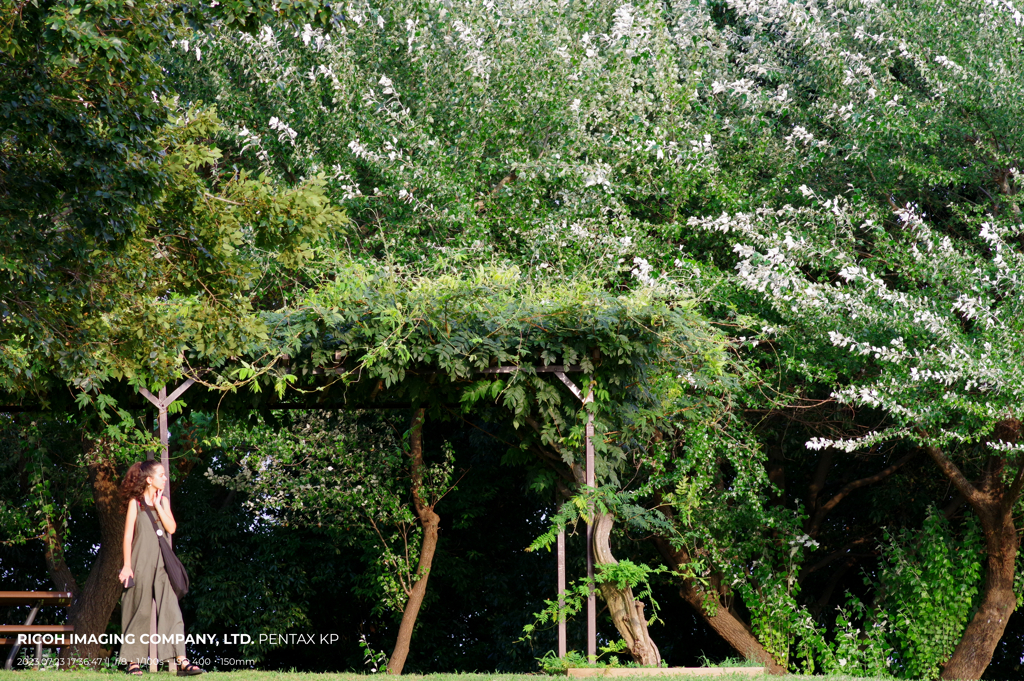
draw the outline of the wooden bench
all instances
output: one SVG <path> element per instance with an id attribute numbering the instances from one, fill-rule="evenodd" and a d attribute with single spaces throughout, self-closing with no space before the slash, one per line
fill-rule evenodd
<path id="1" fill-rule="evenodd" d="M 34 619 L 43 605 L 68 606 L 74 597 L 68 592 L 0 591 L 0 606 L 33 604 L 33 608 L 22 625 L 0 625 L 0 645 L 11 645 L 12 647 L 5 664 L 5 670 L 11 670 L 21 644 L 18 641 L 17 634 L 69 634 L 74 632 L 73 625 L 33 625 Z M 41 663 L 43 642 L 36 643 L 36 668 Z"/>

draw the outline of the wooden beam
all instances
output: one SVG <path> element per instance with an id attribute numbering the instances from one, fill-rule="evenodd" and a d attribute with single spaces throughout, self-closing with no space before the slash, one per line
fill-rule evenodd
<path id="1" fill-rule="evenodd" d="M 74 595 L 69 592 L 14 591 L 0 591 L 0 605 L 18 605 L 35 603 L 40 601 L 45 605 L 67 605 L 71 603 Z"/>

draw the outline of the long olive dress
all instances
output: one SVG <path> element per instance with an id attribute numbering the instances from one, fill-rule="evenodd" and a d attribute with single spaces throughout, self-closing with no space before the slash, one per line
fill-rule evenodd
<path id="1" fill-rule="evenodd" d="M 146 504 L 139 504 L 132 549 L 132 569 L 134 573 L 134 586 L 126 590 L 122 597 L 122 632 L 126 636 L 119 655 L 122 659 L 144 665 L 149 662 L 149 644 L 142 642 L 142 637 L 149 634 L 152 603 L 155 597 L 157 610 L 157 633 L 161 635 L 157 648 L 157 658 L 162 661 L 185 655 L 183 620 L 177 599 L 167 576 L 156 533 L 146 509 L 152 512 L 158 527 L 164 529 L 154 506 Z M 180 642 L 173 641 L 177 634 L 181 635 Z M 165 642 L 165 636 L 170 636 L 171 640 Z"/>

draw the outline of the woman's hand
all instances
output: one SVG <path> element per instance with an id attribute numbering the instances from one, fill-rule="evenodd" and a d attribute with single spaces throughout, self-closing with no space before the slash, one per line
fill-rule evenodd
<path id="1" fill-rule="evenodd" d="M 164 529 L 168 535 L 173 535 L 176 530 L 176 523 L 170 509 L 170 505 L 169 498 L 167 498 L 168 504 L 162 503 L 165 497 L 162 490 L 157 490 L 154 495 L 155 507 Z"/>
<path id="2" fill-rule="evenodd" d="M 129 565 L 125 565 L 121 570 L 119 574 L 119 582 L 124 586 L 128 579 L 134 577 L 133 570 Z"/>

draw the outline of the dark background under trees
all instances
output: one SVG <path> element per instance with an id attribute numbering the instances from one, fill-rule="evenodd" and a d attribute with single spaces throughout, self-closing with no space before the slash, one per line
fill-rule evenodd
<path id="1" fill-rule="evenodd" d="M 178 423 L 179 436 L 172 450 L 172 498 L 180 529 L 175 538 L 176 548 L 191 573 L 192 591 L 182 602 L 187 632 L 212 634 L 311 633 L 339 634 L 338 644 L 303 646 L 191 646 L 194 658 L 254 659 L 260 669 L 319 671 L 366 670 L 360 637 L 376 650 L 390 649 L 401 613 L 374 612 L 374 598 L 358 578 L 365 568 L 358 553 L 337 536 L 254 515 L 244 507 L 245 495 L 211 483 L 204 472 L 231 473 L 229 457 L 189 440 L 189 415 Z M 428 458 L 438 456 L 445 440 L 454 448 L 459 485 L 437 506 L 442 528 L 428 595 L 416 628 L 407 668 L 409 672 L 536 671 L 538 658 L 555 647 L 554 631 L 546 628 L 524 642 L 522 630 L 555 592 L 555 554 L 523 551 L 546 527 L 546 518 L 554 511 L 553 494 L 542 484 L 543 472 L 510 455 L 507 437 L 495 424 L 480 420 L 427 423 L 424 435 Z M 915 457 L 885 479 L 852 491 L 823 520 L 816 536 L 822 545 L 807 562 L 814 570 L 802 576 L 802 600 L 812 610 L 826 615 L 853 594 L 865 600 L 873 597 L 864 579 L 875 575 L 882 524 L 919 528 L 929 504 L 946 504 L 954 529 L 961 510 L 929 473 L 925 457 Z M 654 580 L 661 621 L 650 630 L 668 664 L 694 667 L 736 655 L 684 601 L 667 578 Z M 0 498 L 9 503 L 27 492 L 28 480 L 17 439 L 29 423 L 48 441 L 54 467 L 61 466 L 60 453 L 80 449 L 79 431 L 58 417 L 10 413 L 1 417 Z M 775 504 L 808 503 L 815 481 L 822 482 L 821 464 L 806 456 L 787 458 L 783 453 L 805 441 L 806 429 L 822 424 L 803 416 L 804 423 L 769 421 L 765 427 L 774 481 L 781 487 Z M 0 545 L 0 580 L 8 590 L 52 590 L 41 541 Z M 95 559 L 99 530 L 93 507 L 83 498 L 74 501 L 68 523 L 66 561 L 81 584 Z M 817 494 L 825 500 L 904 455 L 899 452 L 873 456 L 836 455 Z M 1015 678 L 1024 648 L 1024 617 L 1015 613 L 984 679 Z M 657 555 L 645 537 L 619 535 L 616 548 L 621 556 L 657 563 Z M 81 491 L 82 471 L 71 469 L 52 477 L 60 498 Z M 569 537 L 569 579 L 584 574 L 583 543 L 580 535 Z M 569 649 L 585 649 L 583 619 L 569 624 Z M 600 617 L 600 644 L 618 638 L 608 617 Z M 63 622 L 62 610 L 42 609 L 37 623 Z M 27 608 L 7 608 L 0 614 L 5 622 L 21 622 Z M 120 633 L 120 612 L 115 608 L 107 632 Z M 397 422 L 408 417 L 403 410 L 386 415 Z M 862 536 L 868 538 L 846 552 L 841 548 Z"/>

